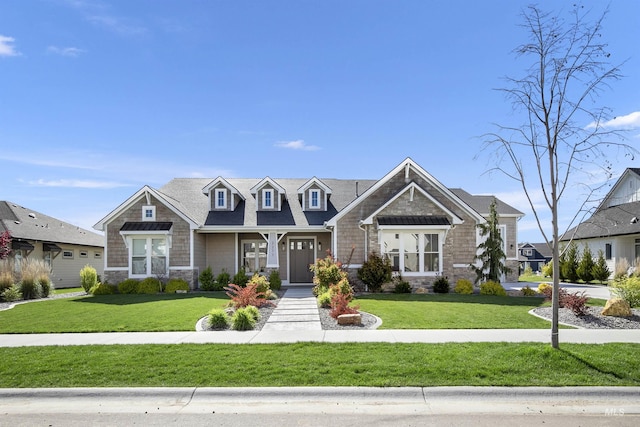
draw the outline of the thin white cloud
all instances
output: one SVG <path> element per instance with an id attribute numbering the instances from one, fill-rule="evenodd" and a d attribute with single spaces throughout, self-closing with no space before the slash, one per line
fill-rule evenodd
<path id="1" fill-rule="evenodd" d="M 5 56 L 18 56 L 19 52 L 15 48 L 12 43 L 16 40 L 12 37 L 5 36 L 0 34 L 0 57 Z"/>
<path id="2" fill-rule="evenodd" d="M 47 48 L 47 52 L 58 55 L 62 56 L 71 57 L 76 57 L 86 52 L 85 50 L 79 48 L 73 47 L 66 47 L 50 46 Z"/>
<path id="3" fill-rule="evenodd" d="M 90 180 L 70 179 L 48 180 L 42 179 L 37 179 L 39 180 L 28 181 L 29 185 L 37 187 L 53 187 L 74 188 L 97 189 L 109 189 L 132 186 L 129 184 L 122 183 L 111 181 Z"/>
<path id="4" fill-rule="evenodd" d="M 104 28 L 119 35 L 132 36 L 145 34 L 148 30 L 144 27 L 127 23 L 124 19 L 113 16 L 111 15 L 103 14 L 101 15 L 89 15 L 85 17 L 91 23 Z"/>
<path id="5" fill-rule="evenodd" d="M 625 115 L 616 117 L 606 122 L 600 123 L 600 127 L 604 128 L 629 130 L 636 129 L 640 129 L 640 111 L 636 111 Z M 596 127 L 597 122 L 591 122 L 587 127 L 588 129 L 592 129 Z"/>
<path id="6" fill-rule="evenodd" d="M 308 145 L 302 140 L 296 140 L 292 141 L 284 141 L 276 143 L 275 146 L 277 147 L 296 150 L 313 151 L 320 150 L 320 147 L 313 145 Z"/>
<path id="7" fill-rule="evenodd" d="M 97 163 L 88 162 L 86 153 L 81 153 L 61 152 L 59 153 L 41 153 L 41 156 L 36 157 L 20 154 L 4 153 L 0 155 L 0 160 L 2 160 L 36 166 L 40 166 L 72 169 L 93 170 L 103 169 L 95 164 Z M 63 158 L 66 160 L 56 160 L 59 158 Z"/>

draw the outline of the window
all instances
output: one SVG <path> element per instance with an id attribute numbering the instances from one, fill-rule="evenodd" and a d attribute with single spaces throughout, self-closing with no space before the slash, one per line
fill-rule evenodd
<path id="1" fill-rule="evenodd" d="M 274 190 L 270 189 L 264 189 L 263 192 L 262 208 L 265 209 L 269 209 L 273 208 L 273 196 Z"/>
<path id="2" fill-rule="evenodd" d="M 320 207 L 320 191 L 318 190 L 310 190 L 310 197 L 309 208 L 314 209 L 319 209 Z"/>
<path id="3" fill-rule="evenodd" d="M 612 246 L 610 243 L 606 243 L 605 246 L 605 259 L 610 260 L 612 259 Z"/>
<path id="4" fill-rule="evenodd" d="M 526 256 L 531 256 L 533 255 L 532 250 L 533 249 L 524 249 L 523 251 L 523 255 Z"/>
<path id="5" fill-rule="evenodd" d="M 390 259 L 393 269 L 405 273 L 438 273 L 441 269 L 440 262 L 441 258 L 440 235 L 436 233 L 408 232 L 383 232 L 381 242 L 381 253 Z"/>
<path id="6" fill-rule="evenodd" d="M 95 252 L 94 254 L 94 258 L 96 259 L 100 259 L 102 256 L 103 255 L 99 252 Z"/>
<path id="7" fill-rule="evenodd" d="M 147 238 L 133 238 L 131 246 L 131 275 L 147 275 L 151 274 L 158 275 L 166 274 L 167 270 L 167 246 L 165 237 L 156 238 L 151 237 Z"/>
<path id="8" fill-rule="evenodd" d="M 73 259 L 74 255 L 73 251 L 69 250 L 64 250 L 62 253 L 63 258 L 68 259 Z"/>
<path id="9" fill-rule="evenodd" d="M 80 251 L 79 253 L 79 257 L 82 258 L 88 258 L 88 252 L 86 251 Z"/>
<path id="10" fill-rule="evenodd" d="M 226 190 L 224 189 L 216 189 L 215 192 L 215 208 L 220 209 L 225 209 L 226 207 Z"/>
<path id="11" fill-rule="evenodd" d="M 263 240 L 258 240 L 254 241 L 242 241 L 242 266 L 247 274 L 250 275 L 256 272 L 265 272 L 267 261 L 267 242 Z"/>
<path id="12" fill-rule="evenodd" d="M 142 209 L 142 221 L 155 221 L 156 219 L 156 207 L 154 206 L 143 206 Z"/>

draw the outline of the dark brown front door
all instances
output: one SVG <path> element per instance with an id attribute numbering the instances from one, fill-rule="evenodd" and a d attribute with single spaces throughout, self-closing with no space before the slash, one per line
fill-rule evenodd
<path id="1" fill-rule="evenodd" d="M 315 262 L 314 255 L 314 239 L 291 239 L 289 243 L 290 279 L 290 283 L 312 283 L 313 274 L 308 267 Z"/>

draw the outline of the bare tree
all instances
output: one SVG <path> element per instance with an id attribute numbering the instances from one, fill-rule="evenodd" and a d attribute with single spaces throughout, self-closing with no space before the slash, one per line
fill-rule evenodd
<path id="1" fill-rule="evenodd" d="M 501 89 L 512 102 L 515 112 L 520 112 L 524 117 L 523 123 L 515 126 L 497 124 L 498 131 L 486 135 L 483 150 L 491 150 L 497 164 L 489 171 L 498 171 L 520 183 L 529 203 L 541 232 L 553 253 L 553 310 L 551 341 L 553 347 L 558 349 L 559 237 L 558 210 L 560 202 L 568 187 L 579 184 L 585 186 L 586 194 L 581 203 L 569 202 L 577 208 L 575 219 L 599 186 L 594 183 L 594 176 L 604 174 L 605 181 L 612 177 L 612 167 L 606 155 L 613 151 L 617 154 L 632 155 L 636 151 L 624 142 L 621 132 L 606 125 L 609 109 L 595 105 L 597 98 L 612 82 L 621 78 L 620 65 L 611 65 L 607 45 L 601 41 L 602 23 L 607 13 L 606 9 L 595 21 L 589 21 L 589 11 L 575 4 L 569 19 L 563 19 L 562 15 L 544 12 L 534 5 L 522 11 L 522 26 L 528 35 L 528 41 L 515 50 L 516 57 L 530 62 L 524 78 L 506 78 L 508 87 Z M 552 217 L 552 236 L 547 234 L 541 220 L 541 213 L 548 208 Z M 542 191 L 546 207 L 540 208 L 534 204 L 533 191 Z"/>

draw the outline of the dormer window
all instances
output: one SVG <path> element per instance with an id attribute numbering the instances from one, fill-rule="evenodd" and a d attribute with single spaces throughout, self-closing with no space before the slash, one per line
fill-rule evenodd
<path id="1" fill-rule="evenodd" d="M 155 221 L 156 219 L 156 207 L 154 206 L 150 206 L 146 205 L 142 207 L 142 221 Z"/>
<path id="2" fill-rule="evenodd" d="M 226 190 L 224 189 L 216 189 L 215 192 L 215 208 L 218 209 L 226 209 L 227 205 L 226 200 Z"/>
<path id="3" fill-rule="evenodd" d="M 262 201 L 263 199 L 262 208 L 265 209 L 272 209 L 273 207 L 273 196 L 274 190 L 272 189 L 267 189 L 263 190 L 263 196 Z"/>
<path id="4" fill-rule="evenodd" d="M 320 190 L 317 190 L 313 189 L 315 190 L 310 190 L 309 207 L 311 209 L 318 209 L 321 207 L 320 204 Z"/>

